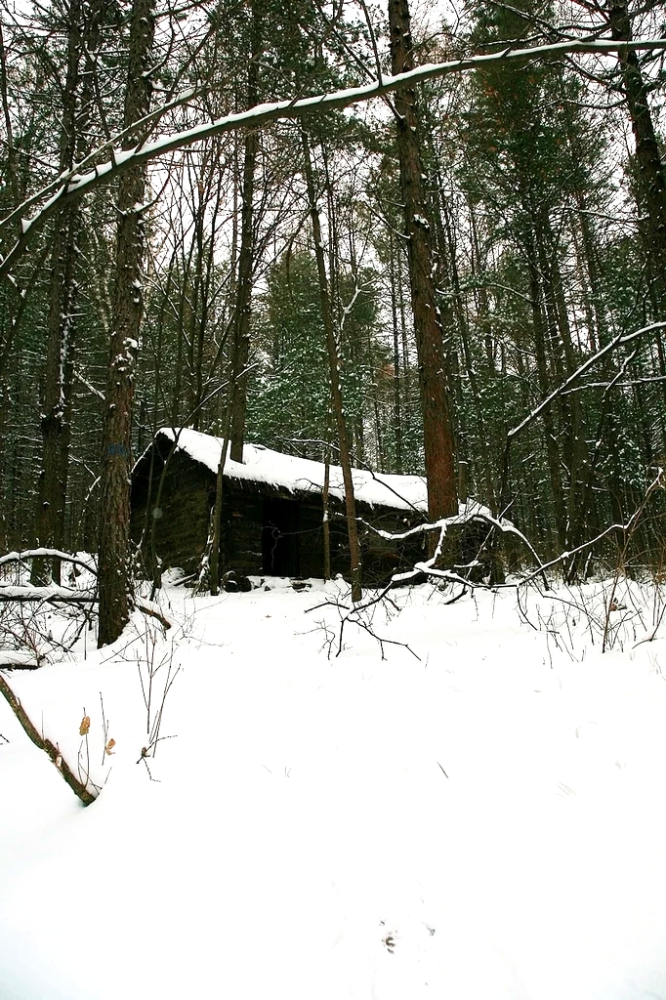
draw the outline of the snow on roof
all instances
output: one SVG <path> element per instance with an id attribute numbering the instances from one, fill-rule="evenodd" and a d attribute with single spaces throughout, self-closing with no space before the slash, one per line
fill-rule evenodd
<path id="1" fill-rule="evenodd" d="M 260 482 L 291 491 L 310 491 L 320 493 L 323 488 L 325 467 L 323 463 L 282 454 L 259 445 L 245 444 L 243 452 L 243 464 L 236 462 L 227 457 L 224 472 L 230 478 L 252 482 Z M 372 473 L 364 470 L 353 469 L 354 494 L 357 500 L 369 505 L 388 506 L 397 509 L 427 511 L 427 489 L 424 477 Z M 163 428 L 158 432 L 172 441 L 176 440 L 176 449 L 185 453 L 195 461 L 202 464 L 216 474 L 218 469 L 224 439 L 188 429 Z M 332 496 L 344 498 L 342 470 L 339 466 L 331 465 L 329 489 Z"/>

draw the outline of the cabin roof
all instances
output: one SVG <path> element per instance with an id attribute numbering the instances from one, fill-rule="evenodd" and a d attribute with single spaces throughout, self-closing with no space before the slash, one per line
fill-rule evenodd
<path id="1" fill-rule="evenodd" d="M 321 493 L 324 484 L 325 464 L 318 462 L 286 455 L 258 445 L 246 444 L 243 451 L 243 463 L 236 462 L 227 457 L 224 470 L 225 477 L 250 483 L 262 483 L 294 493 L 311 492 Z M 394 509 L 427 512 L 427 489 L 424 477 L 373 473 L 353 468 L 354 493 L 357 500 L 370 506 L 388 507 Z M 189 429 L 162 428 L 157 432 L 171 442 L 176 441 L 176 449 L 217 475 L 224 439 Z M 330 465 L 329 489 L 331 496 L 344 498 L 342 470 L 339 466 Z"/>

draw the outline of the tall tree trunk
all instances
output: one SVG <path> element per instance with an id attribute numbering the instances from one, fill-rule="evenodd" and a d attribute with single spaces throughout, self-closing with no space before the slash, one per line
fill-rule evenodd
<path id="1" fill-rule="evenodd" d="M 241 239 L 238 263 L 238 277 L 232 358 L 232 370 L 230 456 L 232 460 L 242 463 L 247 405 L 247 369 L 249 358 L 251 305 L 254 256 L 254 212 L 253 208 L 256 160 L 258 151 L 258 131 L 251 128 L 245 133 L 241 218 Z M 251 3 L 252 29 L 252 51 L 248 69 L 247 99 L 249 108 L 258 103 L 258 65 L 262 44 L 262 33 L 257 0 Z"/>
<path id="2" fill-rule="evenodd" d="M 73 202 L 57 216 L 52 259 L 44 399 L 41 418 L 42 458 L 36 527 L 38 545 L 62 549 L 64 545 L 65 514 L 69 457 L 71 400 L 74 338 L 74 312 L 77 287 L 75 271 L 80 220 L 79 206 Z M 34 560 L 32 579 L 34 583 L 45 582 L 50 578 L 60 583 L 60 561 Z"/>
<path id="3" fill-rule="evenodd" d="M 113 313 L 103 446 L 101 485 L 101 514 L 99 556 L 99 647 L 114 642 L 122 632 L 129 619 L 132 603 L 132 575 L 130 533 L 130 484 L 132 411 L 136 362 L 142 312 L 142 269 L 144 253 L 143 208 L 146 186 L 146 168 L 138 165 L 123 172 L 119 182 L 117 240 Z M 127 128 L 148 113 L 151 95 L 150 64 L 155 28 L 154 0 L 135 0 L 130 27 L 128 76 L 123 123 Z M 128 148 L 138 140 L 131 136 L 126 142 Z"/>
<path id="4" fill-rule="evenodd" d="M 222 521 L 224 506 L 224 470 L 229 453 L 230 437 L 229 429 L 231 414 L 227 413 L 225 423 L 224 436 L 221 440 L 221 452 L 217 470 L 215 500 L 212 516 L 211 545 L 209 569 L 210 596 L 217 596 L 219 592 L 220 581 L 225 569 L 225 561 L 224 554 L 226 546 Z"/>
<path id="5" fill-rule="evenodd" d="M 540 395 L 545 398 L 552 389 L 552 383 L 549 377 L 546 344 L 544 313 L 542 307 L 542 293 L 540 275 L 537 263 L 537 251 L 534 245 L 534 237 L 531 232 L 527 238 L 527 261 L 529 275 L 534 339 L 538 382 Z M 560 457 L 552 411 L 549 407 L 543 414 L 544 430 L 552 496 L 554 506 L 556 534 L 559 550 L 563 549 L 566 543 L 566 520 L 564 499 L 561 478 Z"/>
<path id="6" fill-rule="evenodd" d="M 202 393 L 203 389 L 203 362 L 204 332 L 198 321 L 199 317 L 204 261 L 204 229 L 206 206 L 203 196 L 200 196 L 194 215 L 193 258 L 193 271 L 191 283 L 187 283 L 183 289 L 186 302 L 185 312 L 187 320 L 190 360 L 190 373 L 189 412 L 193 414 L 192 425 L 193 429 L 200 430 Z"/>
<path id="7" fill-rule="evenodd" d="M 569 470 L 569 488 L 567 504 L 567 533 L 566 544 L 568 549 L 574 549 L 583 542 L 588 519 L 586 479 L 589 474 L 589 459 L 585 431 L 585 424 L 581 394 L 575 392 L 569 396 L 567 408 L 566 434 L 563 447 L 564 457 Z M 564 284 L 560 267 L 558 242 L 547 217 L 545 223 L 546 244 L 544 256 L 547 270 L 546 276 L 553 294 L 555 318 L 564 357 L 564 370 L 567 377 L 572 375 L 580 363 L 574 347 L 564 293 Z M 567 562 L 566 572 L 569 582 L 573 581 L 584 561 L 575 557 Z"/>
<path id="8" fill-rule="evenodd" d="M 16 510 L 11 483 L 16 456 L 12 456 L 9 433 L 10 415 L 15 405 L 12 395 L 10 360 L 16 350 L 14 370 L 21 371 L 20 341 L 18 336 L 30 297 L 30 292 L 42 270 L 47 254 L 47 250 L 38 255 L 31 274 L 22 286 L 11 285 L 5 288 L 0 298 L 0 548 L 3 552 L 12 547 L 21 547 L 26 539 L 14 537 L 14 530 Z"/>
<path id="9" fill-rule="evenodd" d="M 350 552 L 350 570 L 353 602 L 359 602 L 362 596 L 361 579 L 361 556 L 359 543 L 350 449 L 341 389 L 339 357 L 333 315 L 333 309 L 328 286 L 319 213 L 317 206 L 309 136 L 302 130 L 302 141 L 306 182 L 313 233 L 323 320 L 326 336 L 334 416 L 336 421 L 345 496 L 346 517 Z"/>
<path id="10" fill-rule="evenodd" d="M 647 263 L 658 319 L 666 319 L 666 173 L 650 110 L 648 91 L 641 69 L 638 53 L 625 51 L 618 53 L 622 81 L 635 139 L 638 174 L 638 193 L 640 213 L 644 218 L 642 230 L 647 252 Z M 627 0 L 612 4 L 609 0 L 608 14 L 612 37 L 616 40 L 632 40 L 632 29 Z M 666 374 L 664 360 L 664 330 L 657 329 L 655 335 L 662 376 Z M 666 382 L 662 386 L 662 399 L 666 402 Z M 662 434 L 663 444 L 666 448 L 666 436 Z"/>
<path id="11" fill-rule="evenodd" d="M 63 549 L 70 433 L 69 424 L 71 393 L 77 246 L 80 223 L 79 204 L 75 201 L 62 208 L 55 218 L 51 256 L 50 292 L 43 405 L 41 417 L 42 459 L 36 520 L 36 544 L 51 548 Z M 60 137 L 59 170 L 64 172 L 73 166 L 77 144 L 77 114 L 79 75 L 82 45 L 81 30 L 81 6 L 79 0 L 73 0 L 68 9 L 67 70 L 62 96 L 62 129 Z M 33 561 L 31 578 L 33 583 L 60 582 L 60 560 L 37 560 Z"/>
<path id="12" fill-rule="evenodd" d="M 402 411 L 401 385 L 402 371 L 400 352 L 400 331 L 398 319 L 398 292 L 396 286 L 398 278 L 396 274 L 394 240 L 392 232 L 389 237 L 389 274 L 391 289 L 391 304 L 393 343 L 393 390 L 392 421 L 394 449 L 393 471 L 398 474 L 402 474 L 403 470 Z"/>
<path id="13" fill-rule="evenodd" d="M 437 210 L 440 214 L 443 244 L 450 263 L 450 280 L 454 309 L 462 347 L 465 366 L 465 376 L 468 380 L 475 408 L 474 422 L 481 455 L 482 473 L 477 479 L 477 483 L 482 479 L 485 486 L 485 501 L 492 513 L 496 515 L 496 504 L 493 483 L 493 466 L 491 456 L 489 437 L 475 364 L 471 349 L 469 324 L 465 311 L 455 250 L 451 218 L 442 179 L 438 170 L 437 174 L 438 196 Z M 465 468 L 462 475 L 467 476 L 471 456 L 467 447 L 460 457 L 465 459 Z"/>
<path id="14" fill-rule="evenodd" d="M 323 576 L 326 581 L 331 580 L 331 555 L 330 532 L 330 468 L 331 450 L 327 443 L 325 448 L 324 463 L 324 479 L 322 493 L 322 514 L 323 560 Z"/>
<path id="15" fill-rule="evenodd" d="M 598 250 L 590 224 L 584 192 L 577 196 L 577 220 L 580 227 L 583 255 L 589 281 L 590 297 L 593 311 L 596 336 L 591 336 L 590 347 L 593 352 L 606 345 L 609 338 L 604 299 L 601 284 Z"/>
<path id="16" fill-rule="evenodd" d="M 666 310 L 666 172 L 662 160 L 649 105 L 648 91 L 642 74 L 638 55 L 634 52 L 620 51 L 618 55 L 622 82 L 635 138 L 640 194 L 646 218 L 645 229 L 650 273 L 657 290 L 659 308 L 662 313 Z M 632 30 L 627 1 L 607 5 L 611 33 L 614 40 L 627 41 L 632 39 Z"/>
<path id="17" fill-rule="evenodd" d="M 457 500 L 453 425 L 449 387 L 449 378 L 443 341 L 442 323 L 436 299 L 426 197 L 423 180 L 423 166 L 419 143 L 419 124 L 415 106 L 415 89 L 405 88 L 395 92 L 395 103 L 401 191 L 404 204 L 413 315 L 419 370 L 420 392 L 423 422 L 425 464 L 428 489 L 428 513 L 431 521 L 457 514 Z M 394 75 L 409 71 L 414 67 L 408 0 L 388 0 L 392 69 Z"/>

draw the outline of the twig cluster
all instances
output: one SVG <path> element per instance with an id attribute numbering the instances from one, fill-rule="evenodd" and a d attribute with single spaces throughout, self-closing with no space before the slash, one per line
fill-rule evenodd
<path id="1" fill-rule="evenodd" d="M 162 737 L 161 730 L 166 699 L 181 668 L 174 665 L 174 656 L 173 643 L 169 649 L 162 651 L 158 650 L 158 636 L 154 630 L 146 630 L 144 652 L 143 656 L 137 655 L 137 666 L 146 716 L 146 742 L 142 749 L 137 763 L 143 763 L 151 780 L 155 782 L 148 764 L 148 759 L 156 756 L 157 746 L 163 740 L 176 738 L 172 735 Z"/>

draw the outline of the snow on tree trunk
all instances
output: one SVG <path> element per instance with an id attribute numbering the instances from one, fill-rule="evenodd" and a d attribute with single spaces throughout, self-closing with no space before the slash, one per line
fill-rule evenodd
<path id="1" fill-rule="evenodd" d="M 135 367 L 142 311 L 142 268 L 144 249 L 143 205 L 146 187 L 146 168 L 140 165 L 127 170 L 121 177 L 119 187 L 115 286 L 102 458 L 100 542 L 99 547 L 99 580 L 100 600 L 98 645 L 103 646 L 118 638 L 129 619 L 132 599 L 132 579 L 130 529 L 131 430 Z M 124 116 L 125 128 L 146 115 L 149 109 L 151 88 L 149 73 L 154 34 L 154 0 L 135 0 L 130 31 L 128 77 Z M 129 135 L 128 147 L 137 142 L 137 137 Z"/>

